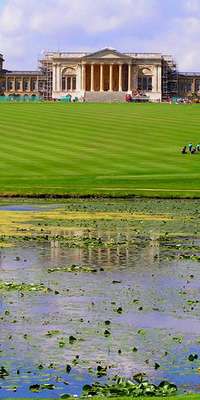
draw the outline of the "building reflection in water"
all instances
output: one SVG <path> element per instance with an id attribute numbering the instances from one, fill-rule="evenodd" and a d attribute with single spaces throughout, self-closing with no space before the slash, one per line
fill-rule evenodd
<path id="1" fill-rule="evenodd" d="M 63 243 L 56 239 L 51 241 L 51 248 L 50 261 L 52 265 L 61 264 L 86 264 L 98 266 L 117 267 L 121 265 L 129 267 L 131 265 L 139 263 L 142 261 L 146 263 L 150 266 L 159 261 L 160 253 L 160 248 L 159 235 L 152 233 L 149 239 L 141 239 L 134 235 L 133 231 L 127 230 L 122 232 L 121 233 L 118 228 L 106 231 L 99 230 L 86 233 L 84 231 L 68 232 L 68 237 L 74 238 L 74 246 L 69 247 Z M 92 242 L 95 237 L 95 239 L 101 238 L 102 242 L 102 246 L 94 245 L 96 244 Z M 84 245 L 84 241 L 80 240 L 87 237 L 91 242 L 91 244 Z M 78 238 L 77 244 L 75 243 Z"/>

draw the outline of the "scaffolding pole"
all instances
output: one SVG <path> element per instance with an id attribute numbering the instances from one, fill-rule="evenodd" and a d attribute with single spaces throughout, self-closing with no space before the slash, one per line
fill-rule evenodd
<path id="1" fill-rule="evenodd" d="M 52 61 L 48 59 L 48 58 L 45 54 L 44 58 L 39 61 L 40 67 L 40 68 L 42 71 L 44 76 L 44 80 L 43 95 L 44 100 L 52 100 L 53 83 L 52 63 Z"/>
<path id="2" fill-rule="evenodd" d="M 162 63 L 162 98 L 163 100 L 167 100 L 178 95 L 178 76 L 177 67 L 175 62 L 171 56 L 163 56 Z"/>

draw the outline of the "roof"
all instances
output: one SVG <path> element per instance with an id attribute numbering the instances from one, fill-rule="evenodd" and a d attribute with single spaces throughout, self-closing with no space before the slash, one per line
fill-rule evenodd
<path id="1" fill-rule="evenodd" d="M 25 76 L 23 75 L 28 76 L 43 76 L 43 72 L 38 70 L 39 71 L 5 71 L 6 75 L 9 76 L 17 76 L 15 75 L 23 76 L 21 75 Z"/>
<path id="2" fill-rule="evenodd" d="M 129 59 L 132 57 L 129 55 L 124 54 L 126 53 L 122 53 L 114 49 L 108 48 L 104 48 L 104 49 L 91 53 L 82 58 L 86 59 L 101 58 L 113 59 L 111 58 L 124 58 Z"/>
<path id="3" fill-rule="evenodd" d="M 200 72 L 179 72 L 179 75 L 193 77 L 197 76 L 200 77 Z"/>
<path id="4" fill-rule="evenodd" d="M 41 61 L 50 60 L 54 58 L 66 58 L 81 59 L 85 57 L 96 57 L 97 55 L 97 59 L 102 53 L 112 54 L 110 55 L 117 56 L 123 58 L 133 58 L 140 59 L 138 58 L 149 59 L 161 59 L 163 54 L 159 53 L 149 53 L 127 52 L 120 52 L 115 49 L 108 47 L 106 48 L 98 50 L 100 51 L 90 52 L 83 52 L 85 51 L 79 52 L 80 51 L 74 52 L 57 52 L 59 51 L 51 52 L 46 52 L 44 53 Z"/>

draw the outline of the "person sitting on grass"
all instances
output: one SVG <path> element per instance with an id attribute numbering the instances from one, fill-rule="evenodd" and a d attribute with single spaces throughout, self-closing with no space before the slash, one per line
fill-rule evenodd
<path id="1" fill-rule="evenodd" d="M 200 149 L 200 144 L 197 144 L 196 147 L 196 149 L 199 153 Z"/>
<path id="2" fill-rule="evenodd" d="M 181 154 L 187 154 L 187 147 L 185 146 L 183 147 L 181 152 L 183 153 Z"/>
<path id="3" fill-rule="evenodd" d="M 190 142 L 190 144 L 188 146 L 190 153 L 191 153 L 193 146 Z"/>
<path id="4" fill-rule="evenodd" d="M 191 154 L 195 154 L 196 152 L 196 148 L 192 148 L 191 150 Z"/>

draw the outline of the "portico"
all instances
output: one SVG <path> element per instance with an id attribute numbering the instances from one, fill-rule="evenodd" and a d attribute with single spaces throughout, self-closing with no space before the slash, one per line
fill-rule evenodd
<path id="1" fill-rule="evenodd" d="M 107 97 L 109 102 L 113 100 L 113 95 L 117 101 L 117 93 L 119 99 L 124 99 L 127 93 L 133 93 L 141 92 L 153 100 L 160 101 L 162 92 L 161 86 L 162 76 L 162 55 L 158 53 L 121 53 L 113 49 L 107 48 L 93 53 L 47 53 L 46 57 L 43 61 L 47 66 L 52 64 L 52 97 L 58 99 L 70 94 L 75 97 L 84 97 L 89 101 L 97 101 Z"/>
<path id="2" fill-rule="evenodd" d="M 132 63 L 116 63 L 112 62 L 108 64 L 109 63 L 102 63 L 95 62 L 91 63 L 82 63 L 82 91 L 111 92 L 115 91 L 124 92 L 130 92 L 132 89 Z"/>

